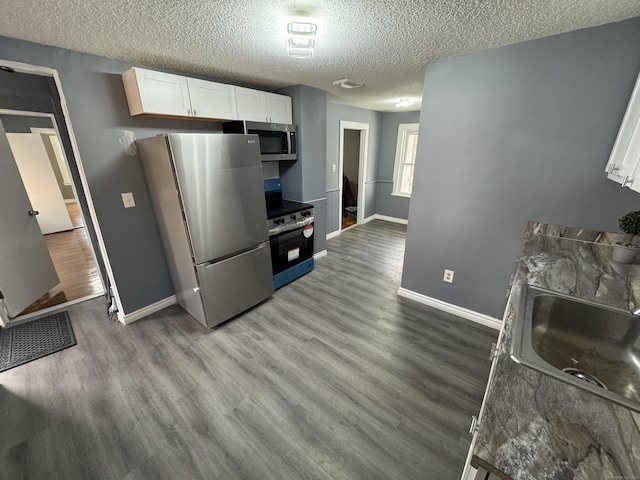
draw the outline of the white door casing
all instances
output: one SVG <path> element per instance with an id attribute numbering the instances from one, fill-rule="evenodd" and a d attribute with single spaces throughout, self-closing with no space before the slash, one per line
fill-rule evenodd
<path id="1" fill-rule="evenodd" d="M 8 141 L 0 122 L 0 290 L 3 296 L 3 306 L 10 318 L 14 317 L 45 293 L 58 284 L 59 280 L 35 216 L 31 215 L 32 207 L 25 189 Z"/>
<path id="2" fill-rule="evenodd" d="M 52 128 L 46 128 L 30 127 L 31 133 L 35 133 L 43 135 L 46 135 L 51 143 L 59 170 L 62 177 L 63 184 L 67 186 L 72 186 L 72 181 L 71 176 L 68 168 L 65 154 L 63 149 L 57 136 L 56 130 Z"/>
<path id="3" fill-rule="evenodd" d="M 48 67 L 38 66 L 7 60 L 0 59 L 0 65 L 7 66 L 18 72 L 49 77 L 53 79 L 59 96 L 60 105 L 71 145 L 73 156 L 79 175 L 84 194 L 101 256 L 109 281 L 110 288 L 118 311 L 117 315 L 120 322 L 125 324 L 125 314 L 111 264 L 93 202 L 92 196 L 81 159 L 79 149 L 71 122 L 65 96 L 57 70 Z M 56 123 L 52 119 L 58 138 L 61 138 Z M 74 184 L 74 197 L 79 197 Z M 17 112 L 23 114 L 32 115 L 32 112 Z M 53 119 L 54 115 L 48 115 Z"/>
<path id="4" fill-rule="evenodd" d="M 48 234 L 74 229 L 68 212 L 40 134 L 32 133 L 6 133 L 8 140 L 25 188 L 33 209 L 39 212 L 37 218 L 42 234 Z"/>

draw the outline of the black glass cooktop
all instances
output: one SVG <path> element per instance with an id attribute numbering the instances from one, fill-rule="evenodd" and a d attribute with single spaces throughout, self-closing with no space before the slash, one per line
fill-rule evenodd
<path id="1" fill-rule="evenodd" d="M 309 204 L 290 201 L 282 200 L 281 206 L 276 207 L 267 209 L 267 217 L 269 220 L 286 215 L 292 214 L 306 210 L 313 209 L 313 205 Z"/>

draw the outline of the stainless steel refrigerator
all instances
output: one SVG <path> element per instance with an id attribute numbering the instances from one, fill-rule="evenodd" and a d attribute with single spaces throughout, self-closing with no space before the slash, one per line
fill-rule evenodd
<path id="1" fill-rule="evenodd" d="M 165 134 L 136 142 L 150 193 L 178 302 L 184 309 L 205 326 L 212 327 L 259 303 L 274 293 L 258 136 L 254 135 L 188 134 Z"/>

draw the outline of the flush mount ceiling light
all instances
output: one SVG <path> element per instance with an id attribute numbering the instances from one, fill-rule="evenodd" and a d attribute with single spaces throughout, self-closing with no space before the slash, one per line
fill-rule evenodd
<path id="1" fill-rule="evenodd" d="M 400 108 L 409 106 L 413 104 L 414 102 L 414 100 L 406 98 L 402 99 L 400 99 L 395 105 L 396 108 Z"/>
<path id="2" fill-rule="evenodd" d="M 307 22 L 292 22 L 287 24 L 287 30 L 289 35 L 297 35 L 312 36 L 316 34 L 317 30 L 317 25 L 313 23 Z"/>
<path id="3" fill-rule="evenodd" d="M 314 57 L 313 56 L 313 49 L 309 48 L 290 48 L 289 47 L 288 52 L 289 57 L 296 58 L 305 59 Z"/>
<path id="4" fill-rule="evenodd" d="M 296 18 L 292 18 L 287 25 L 288 40 L 287 41 L 289 58 L 308 59 L 313 57 L 316 40 L 313 38 L 317 32 L 317 24 L 312 22 L 309 18 L 300 17 Z"/>
<path id="5" fill-rule="evenodd" d="M 350 81 L 351 80 L 344 78 L 346 79 L 337 80 L 333 82 L 333 85 L 338 85 L 343 88 L 350 89 L 362 87 L 365 84 L 356 82 Z"/>
<path id="6" fill-rule="evenodd" d="M 291 37 L 288 41 L 289 47 L 294 48 L 298 48 L 313 49 L 315 45 L 315 40 L 311 38 L 305 37 Z"/>

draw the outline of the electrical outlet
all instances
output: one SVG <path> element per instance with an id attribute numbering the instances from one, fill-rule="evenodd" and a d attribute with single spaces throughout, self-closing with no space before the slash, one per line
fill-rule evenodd
<path id="1" fill-rule="evenodd" d="M 445 269 L 444 272 L 443 282 L 453 283 L 454 271 L 452 270 Z"/>
<path id="2" fill-rule="evenodd" d="M 335 173 L 336 171 L 336 164 L 332 164 L 331 170 L 332 168 L 332 173 Z"/>
<path id="3" fill-rule="evenodd" d="M 124 208 L 131 208 L 136 206 L 134 198 L 132 192 L 127 192 L 129 193 L 123 193 L 121 194 L 123 202 Z"/>

